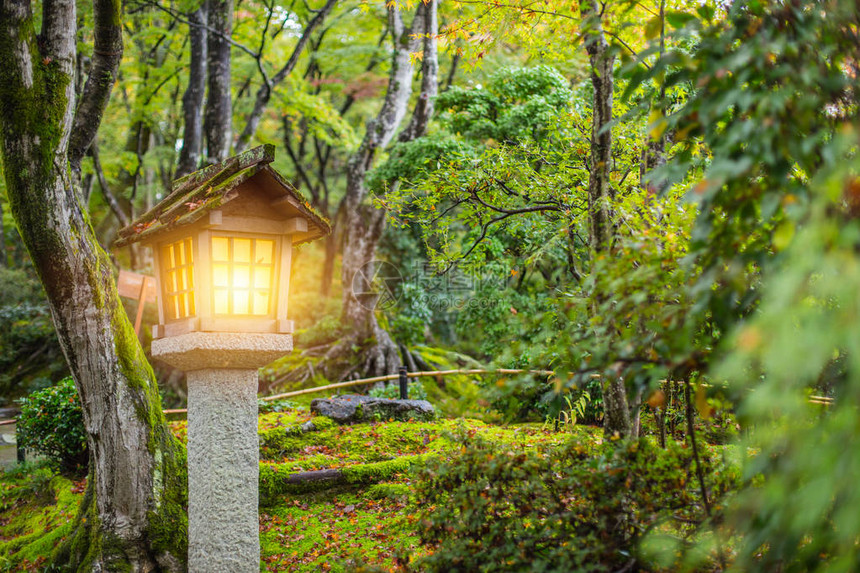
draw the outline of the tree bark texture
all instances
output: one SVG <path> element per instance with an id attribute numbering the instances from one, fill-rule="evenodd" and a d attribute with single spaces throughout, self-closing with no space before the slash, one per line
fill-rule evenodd
<path id="1" fill-rule="evenodd" d="M 224 160 L 229 156 L 232 139 L 231 61 L 231 44 L 229 40 L 232 32 L 233 8 L 233 0 L 211 0 L 208 9 L 208 28 L 219 33 L 209 32 L 207 36 L 208 51 L 207 58 L 208 80 L 208 97 L 206 101 L 204 130 L 206 135 L 208 163 L 216 163 Z"/>
<path id="2" fill-rule="evenodd" d="M 615 58 L 611 53 L 604 34 L 600 18 L 600 9 L 597 0 L 588 0 L 581 5 L 586 27 L 585 41 L 590 64 L 593 93 L 591 146 L 588 197 L 590 228 L 590 240 L 592 251 L 599 252 L 607 250 L 611 242 L 612 232 L 609 203 L 613 195 L 610 178 L 613 165 L 612 154 L 612 134 L 609 125 L 612 120 L 613 108 L 613 70 Z"/>
<path id="3" fill-rule="evenodd" d="M 289 59 L 279 71 L 268 81 L 264 80 L 256 95 L 254 107 L 248 117 L 245 126 L 236 143 L 236 153 L 246 150 L 258 127 L 264 112 L 273 94 L 274 88 L 282 82 L 294 69 L 302 52 L 310 39 L 315 29 L 320 26 L 336 4 L 337 0 L 329 0 L 310 21 L 305 28 Z"/>
<path id="4" fill-rule="evenodd" d="M 201 7 L 189 15 L 190 53 L 188 85 L 182 99 L 184 123 L 183 144 L 174 178 L 179 178 L 196 170 L 200 167 L 203 145 L 203 109 L 206 84 L 206 72 L 208 48 L 206 24 L 208 9 L 205 1 Z"/>
<path id="5" fill-rule="evenodd" d="M 591 148 L 589 166 L 590 171 L 588 193 L 589 230 L 590 248 L 593 257 L 609 256 L 612 241 L 613 229 L 610 213 L 610 202 L 614 195 L 610 179 L 613 165 L 612 154 L 612 133 L 610 125 L 613 118 L 613 69 L 615 59 L 606 40 L 601 21 L 601 9 L 597 0 L 586 0 L 581 7 L 585 30 L 585 45 L 589 58 L 593 94 Z M 618 435 L 622 437 L 630 436 L 634 427 L 624 379 L 620 372 L 615 376 L 605 377 L 602 387 L 604 403 L 604 431 L 607 436 Z"/>
<path id="6" fill-rule="evenodd" d="M 389 21 L 394 47 L 387 91 L 379 115 L 367 122 L 366 133 L 358 151 L 350 158 L 347 168 L 347 186 L 345 200 L 346 217 L 344 229 L 344 253 L 342 270 L 343 298 L 343 318 L 345 323 L 358 331 L 366 330 L 373 313 L 358 301 L 354 292 L 370 292 L 370 286 L 362 278 L 357 279 L 359 288 L 354 290 L 354 278 L 359 269 L 372 259 L 384 222 L 384 211 L 380 218 L 377 210 L 368 206 L 361 208 L 367 194 L 365 178 L 377 149 L 384 149 L 393 138 L 398 127 L 406 114 L 412 88 L 413 67 L 409 55 L 417 49 L 418 41 L 412 34 L 412 29 L 404 26 L 399 7 L 394 5 L 389 8 Z M 415 22 L 421 24 L 426 6 L 420 2 L 415 17 Z"/>
<path id="7" fill-rule="evenodd" d="M 624 437 L 630 436 L 633 428 L 633 421 L 629 414 L 629 406 L 625 384 L 619 376 L 603 382 L 602 388 L 604 413 L 604 433 L 607 438 L 615 436 Z"/>
<path id="8" fill-rule="evenodd" d="M 419 97 L 414 116 L 410 123 L 409 135 L 401 138 L 402 142 L 422 135 L 433 109 L 433 99 L 438 89 L 437 79 L 438 65 L 436 54 L 437 0 L 432 0 L 426 4 L 419 3 L 412 24 L 408 29 L 404 24 L 399 6 L 389 6 L 389 22 L 394 48 L 388 86 L 381 110 L 376 117 L 368 121 L 365 136 L 357 152 L 350 158 L 347 168 L 347 185 L 345 201 L 344 250 L 342 269 L 343 301 L 342 320 L 357 340 L 372 340 L 373 344 L 368 351 L 365 372 L 371 375 L 396 373 L 399 366 L 398 350 L 388 333 L 378 326 L 373 305 L 358 299 L 355 294 L 372 291 L 369 280 L 373 275 L 373 261 L 377 245 L 384 229 L 385 212 L 365 203 L 367 192 L 365 177 L 377 150 L 384 149 L 392 140 L 407 111 L 412 89 L 413 68 L 409 55 L 424 44 L 422 93 Z"/>
<path id="9" fill-rule="evenodd" d="M 83 102 L 76 110 L 74 87 L 76 12 L 74 0 L 47 0 L 43 5 L 42 33 L 38 38 L 29 0 L 0 0 L 0 119 L 0 144 L 10 208 L 46 292 L 58 337 L 80 394 L 90 453 L 89 489 L 78 515 L 72 539 L 55 556 L 72 570 L 122 570 L 182 570 L 184 530 L 183 495 L 184 454 L 166 426 L 153 373 L 120 303 L 109 258 L 97 242 L 76 188 L 72 164 L 90 144 L 100 121 L 105 102 Z M 116 0 L 94 0 L 95 46 L 113 46 L 106 58 L 118 65 L 113 38 L 121 38 L 121 4 Z M 117 68 L 99 67 L 94 60 L 91 75 L 95 99 L 107 99 Z"/>

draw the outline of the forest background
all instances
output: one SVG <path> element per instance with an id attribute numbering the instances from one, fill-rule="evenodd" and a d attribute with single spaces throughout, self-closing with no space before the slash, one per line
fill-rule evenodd
<path id="1" fill-rule="evenodd" d="M 555 376 L 494 379 L 452 390 L 466 414 L 513 420 L 554 420 L 580 402 L 579 416 L 604 425 L 606 439 L 625 441 L 640 435 L 643 415 L 653 417 L 653 432 L 665 442 L 668 408 L 678 394 L 705 420 L 717 416 L 721 429 L 753 449 L 732 508 L 737 565 L 778 563 L 850 569 L 856 558 L 856 447 L 856 358 L 858 181 L 856 177 L 858 13 L 850 2 L 739 2 L 722 5 L 676 2 L 366 2 L 263 3 L 49 2 L 37 6 L 6 0 L 3 4 L 2 124 L 0 382 L 8 399 L 53 384 L 70 372 L 77 384 L 91 441 L 90 488 L 103 500 L 124 467 L 135 466 L 150 477 L 112 506 L 98 506 L 98 523 L 109 525 L 121 509 L 135 515 L 130 532 L 101 527 L 101 535 L 116 535 L 124 557 L 170 564 L 170 552 L 144 533 L 165 529 L 160 517 L 182 488 L 166 481 L 152 499 L 153 475 L 172 475 L 182 456 L 166 430 L 157 389 L 177 404 L 183 399 L 181 374 L 160 368 L 154 374 L 130 329 L 114 287 L 113 266 L 147 271 L 147 253 L 131 248 L 106 253 L 116 233 L 170 191 L 172 179 L 262 142 L 277 145 L 276 166 L 335 227 L 329 239 L 298 251 L 290 303 L 300 351 L 267 372 L 267 390 L 394 372 L 402 361 L 415 371 L 439 362 L 555 370 Z M 367 291 L 358 271 L 378 259 L 397 271 L 389 306 L 362 305 L 354 293 Z M 140 449 L 122 456 L 96 441 L 94 429 L 139 435 Z M 805 400 L 812 393 L 835 398 L 825 416 Z M 788 491 L 805 499 L 802 511 L 786 513 Z M 149 414 L 124 416 L 124 396 Z M 701 501 L 709 523 L 717 523 L 704 490 Z"/>

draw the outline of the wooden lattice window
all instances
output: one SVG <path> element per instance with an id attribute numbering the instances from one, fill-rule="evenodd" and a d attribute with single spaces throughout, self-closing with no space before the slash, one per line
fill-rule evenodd
<path id="1" fill-rule="evenodd" d="M 162 263 L 164 267 L 162 274 L 164 278 L 165 311 L 168 320 L 173 320 L 191 317 L 196 315 L 194 296 L 192 238 L 187 238 L 176 242 L 167 244 L 162 247 Z"/>
<path id="2" fill-rule="evenodd" d="M 272 313 L 275 246 L 274 240 L 223 236 L 213 236 L 211 242 L 213 315 L 250 316 L 266 316 Z"/>

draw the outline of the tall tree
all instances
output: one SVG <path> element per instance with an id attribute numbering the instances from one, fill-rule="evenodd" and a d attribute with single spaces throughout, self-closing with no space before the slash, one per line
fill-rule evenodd
<path id="1" fill-rule="evenodd" d="M 365 351 L 365 359 L 360 366 L 367 374 L 395 373 L 400 363 L 398 347 L 378 324 L 373 304 L 358 299 L 357 294 L 372 291 L 370 280 L 373 274 L 373 259 L 384 228 L 386 212 L 365 203 L 367 192 L 365 178 L 377 151 L 384 149 L 392 140 L 407 111 L 412 89 L 413 64 L 412 55 L 420 46 L 424 47 L 422 62 L 422 92 L 418 99 L 413 117 L 400 140 L 406 141 L 423 134 L 433 110 L 433 99 L 438 90 L 438 68 L 436 42 L 438 24 L 436 0 L 429 0 L 418 5 L 413 21 L 409 27 L 404 24 L 400 7 L 395 3 L 388 6 L 389 28 L 394 46 L 387 90 L 381 109 L 376 117 L 368 121 L 365 135 L 357 152 L 350 158 L 347 169 L 347 183 L 345 203 L 344 246 L 342 270 L 343 296 L 342 322 L 350 329 L 351 338 L 332 349 L 329 359 L 358 342 L 373 340 L 372 344 Z"/>
<path id="2" fill-rule="evenodd" d="M 211 163 L 216 163 L 224 160 L 229 156 L 232 138 L 231 58 L 231 38 L 233 23 L 233 0 L 210 0 L 207 15 L 209 32 L 207 36 L 208 50 L 207 58 L 208 80 L 208 96 L 206 102 L 204 127 L 206 136 L 207 152 L 207 160 Z"/>
<path id="3" fill-rule="evenodd" d="M 208 11 L 207 2 L 204 0 L 203 4 L 189 16 L 189 30 L 190 50 L 189 75 L 187 87 L 182 99 L 184 121 L 183 144 L 180 154 L 179 161 L 175 174 L 175 178 L 179 178 L 196 170 L 200 166 L 203 146 L 203 130 L 202 113 L 204 102 L 207 75 L 206 70 L 208 58 L 208 37 L 206 27 Z"/>
<path id="4" fill-rule="evenodd" d="M 170 433 L 163 416 L 153 374 L 120 302 L 109 258 L 98 243 L 79 197 L 81 161 L 95 135 L 110 96 L 122 52 L 122 8 L 118 0 L 94 0 L 93 61 L 79 102 L 75 94 L 76 4 L 73 0 L 49 0 L 43 3 L 39 34 L 29 0 L 1 0 L 0 9 L 0 107 L 0 149 L 10 208 L 46 293 L 60 342 L 81 397 L 90 453 L 90 478 L 71 541 L 57 555 L 74 569 L 113 570 L 129 566 L 141 571 L 182 569 L 184 526 L 181 477 L 184 472 L 182 450 Z"/>
<path id="5" fill-rule="evenodd" d="M 592 257 L 608 256 L 612 242 L 613 228 L 610 212 L 611 200 L 615 197 L 610 178 L 613 166 L 612 145 L 613 97 L 614 85 L 613 75 L 615 59 L 614 52 L 606 39 L 602 19 L 603 10 L 598 0 L 588 0 L 581 4 L 581 8 L 585 37 L 585 46 L 589 57 L 590 73 L 593 94 L 588 193 L 589 239 Z M 604 431 L 608 436 L 617 435 L 625 437 L 638 432 L 637 418 L 630 411 L 638 411 L 638 403 L 630 404 L 623 376 L 623 368 L 613 368 L 614 375 L 605 377 L 602 388 L 604 407 Z"/>

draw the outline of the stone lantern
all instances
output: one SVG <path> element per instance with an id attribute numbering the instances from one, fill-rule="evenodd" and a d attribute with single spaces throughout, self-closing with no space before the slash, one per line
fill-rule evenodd
<path id="1" fill-rule="evenodd" d="M 319 238 L 330 232 L 330 225 L 269 165 L 274 159 L 274 147 L 266 144 L 176 180 L 169 195 L 132 224 L 120 231 L 115 247 L 138 242 L 153 247 L 158 293 L 159 324 L 153 328 L 152 356 L 186 372 L 188 387 L 188 470 L 189 570 L 193 572 L 255 572 L 259 570 L 257 390 L 258 368 L 292 351 L 292 322 L 286 319 L 292 246 Z"/>

